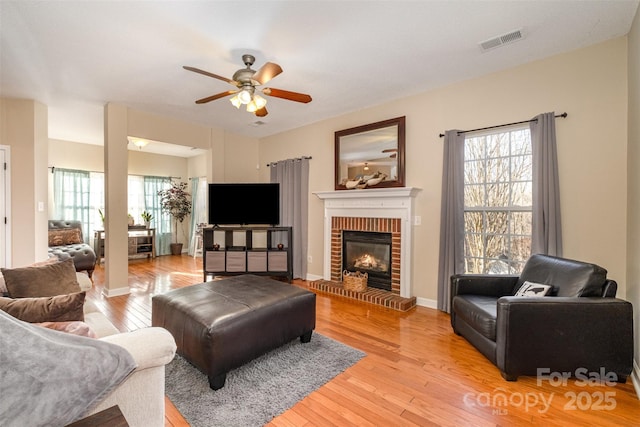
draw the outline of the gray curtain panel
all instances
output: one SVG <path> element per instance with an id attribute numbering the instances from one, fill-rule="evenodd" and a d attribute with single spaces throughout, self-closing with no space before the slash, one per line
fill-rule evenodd
<path id="1" fill-rule="evenodd" d="M 280 184 L 280 225 L 292 227 L 293 246 L 292 250 L 293 264 L 293 277 L 305 279 L 307 274 L 308 215 L 308 193 L 309 171 L 309 158 L 283 160 L 271 165 L 271 182 Z"/>
<path id="2" fill-rule="evenodd" d="M 532 147 L 533 197 L 532 228 L 532 235 L 531 254 L 539 253 L 557 256 L 562 256 L 562 238 L 558 171 L 555 124 L 555 116 L 553 112 L 539 114 L 530 124 Z"/>
<path id="3" fill-rule="evenodd" d="M 440 231 L 440 249 L 438 279 L 438 309 L 446 312 L 450 312 L 450 277 L 454 274 L 464 272 L 464 144 L 465 138 L 463 133 L 459 135 L 457 130 L 450 130 L 445 132 L 444 143 L 444 154 L 442 188 L 441 218 Z"/>

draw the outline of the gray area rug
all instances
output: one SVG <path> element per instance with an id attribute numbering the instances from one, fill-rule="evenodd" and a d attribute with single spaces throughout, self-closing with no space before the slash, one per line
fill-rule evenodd
<path id="1" fill-rule="evenodd" d="M 222 389 L 214 391 L 209 388 L 207 377 L 179 355 L 166 367 L 166 393 L 177 408 L 192 427 L 231 426 L 253 427 L 262 426 L 297 403 L 306 396 L 364 357 L 365 353 L 314 332 L 310 343 L 303 344 L 297 339 L 243 366 L 228 373 L 225 385 Z"/>

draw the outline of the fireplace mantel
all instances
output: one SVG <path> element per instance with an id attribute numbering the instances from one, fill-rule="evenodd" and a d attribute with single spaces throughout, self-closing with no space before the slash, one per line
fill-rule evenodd
<path id="1" fill-rule="evenodd" d="M 412 296 L 411 274 L 412 270 L 413 205 L 414 198 L 421 189 L 413 187 L 394 187 L 390 188 L 367 189 L 315 192 L 316 196 L 324 201 L 324 255 L 323 274 L 325 280 L 331 280 L 331 238 L 332 218 L 337 217 L 362 218 L 396 218 L 400 220 L 401 226 L 400 284 L 400 296 L 407 298 Z"/>

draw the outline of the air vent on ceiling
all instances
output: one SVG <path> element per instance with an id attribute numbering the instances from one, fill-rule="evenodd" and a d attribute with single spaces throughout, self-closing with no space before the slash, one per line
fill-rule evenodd
<path id="1" fill-rule="evenodd" d="M 501 46 L 515 42 L 520 40 L 524 38 L 523 29 L 518 29 L 502 35 L 494 37 L 483 42 L 479 43 L 481 51 L 485 52 Z"/>

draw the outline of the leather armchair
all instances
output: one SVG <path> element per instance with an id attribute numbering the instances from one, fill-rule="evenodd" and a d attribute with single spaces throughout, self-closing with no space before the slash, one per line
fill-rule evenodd
<path id="1" fill-rule="evenodd" d="M 618 382 L 625 382 L 632 369 L 633 357 L 633 319 L 632 306 L 629 302 L 615 298 L 617 282 L 606 278 L 606 270 L 594 264 L 543 255 L 533 255 L 526 264 L 520 276 L 488 275 L 454 275 L 451 279 L 451 322 L 454 332 L 464 337 L 497 367 L 506 380 L 515 381 L 519 375 L 540 375 L 541 369 L 545 372 L 567 372 L 574 376 L 578 369 L 599 373 L 603 369 L 616 374 Z M 525 281 L 553 285 L 553 294 L 543 297 L 513 296 Z"/>

